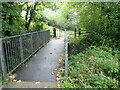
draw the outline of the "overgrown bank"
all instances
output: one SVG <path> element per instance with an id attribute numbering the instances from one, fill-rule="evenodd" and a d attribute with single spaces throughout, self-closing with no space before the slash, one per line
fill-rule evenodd
<path id="1" fill-rule="evenodd" d="M 120 75 L 119 70 L 120 69 L 119 65 L 120 51 L 118 50 L 112 50 L 112 48 L 106 47 L 100 46 L 102 47 L 94 47 L 94 46 L 86 49 L 82 52 L 80 53 L 69 57 L 68 77 L 68 78 L 62 85 L 63 88 L 115 88 L 119 87 L 119 79 L 120 81 L 119 73 Z"/>
<path id="2" fill-rule="evenodd" d="M 119 83 L 120 77 L 118 77 L 120 73 L 119 74 L 120 68 L 119 69 L 120 57 L 120 23 L 118 22 L 120 19 L 120 13 L 117 13 L 120 11 L 120 7 L 116 1 L 116 3 L 110 2 L 99 2 L 101 3 L 93 2 L 88 2 L 84 3 L 69 3 L 68 6 L 73 10 L 75 10 L 75 14 L 77 17 L 76 31 L 80 31 L 81 33 L 84 31 L 88 33 L 90 33 L 86 36 L 81 35 L 77 38 L 72 39 L 74 40 L 70 40 L 69 47 L 69 59 L 68 76 L 68 80 L 65 80 L 63 84 L 62 83 L 62 87 L 67 88 L 94 88 L 92 87 L 99 88 L 116 88 L 120 86 Z"/>

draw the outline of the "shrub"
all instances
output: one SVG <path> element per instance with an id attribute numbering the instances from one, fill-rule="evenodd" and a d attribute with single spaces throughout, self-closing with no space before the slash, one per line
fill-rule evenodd
<path id="1" fill-rule="evenodd" d="M 68 75 L 70 79 L 69 79 L 63 83 L 63 87 L 66 87 L 66 84 L 69 88 L 69 85 L 76 88 L 78 87 L 93 88 L 117 88 L 118 86 L 119 74 L 119 66 L 118 62 L 119 62 L 120 51 L 118 50 L 112 50 L 112 48 L 104 47 L 98 47 L 92 46 L 94 47 L 88 47 L 90 48 L 86 49 L 82 52 L 76 55 L 71 56 L 69 59 Z"/>

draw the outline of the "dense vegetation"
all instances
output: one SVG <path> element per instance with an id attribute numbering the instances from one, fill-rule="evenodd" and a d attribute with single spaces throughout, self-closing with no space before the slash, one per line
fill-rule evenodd
<path id="1" fill-rule="evenodd" d="M 120 33 L 120 15 L 119 11 L 120 13 L 120 8 L 118 4 L 116 3 L 111 3 L 113 2 L 109 3 L 108 2 L 106 3 L 71 3 L 72 8 L 75 8 L 76 6 L 76 12 L 78 13 L 79 21 L 77 24 L 77 26 L 81 31 L 85 31 L 90 33 L 89 34 L 86 38 L 87 42 L 84 44 L 95 45 L 105 45 L 115 47 L 120 47 L 120 37 L 119 39 Z M 75 50 L 82 50 L 80 49 L 76 49 L 75 47 Z"/>
<path id="2" fill-rule="evenodd" d="M 76 26 L 78 31 L 86 33 L 87 34 L 82 34 L 76 38 L 70 40 L 69 45 L 69 60 L 68 75 L 68 79 L 63 82 L 62 87 L 67 88 L 80 88 L 78 87 L 85 88 L 111 88 L 115 88 L 119 87 L 119 83 L 120 77 L 119 78 L 120 70 L 119 66 L 120 58 L 120 11 L 120 7 L 118 3 L 106 2 L 98 3 L 88 2 L 86 3 L 68 3 L 69 8 L 75 10 L 77 17 L 78 22 L 77 20 Z"/>
<path id="3" fill-rule="evenodd" d="M 119 72 L 120 66 L 119 68 L 118 60 L 120 57 L 120 51 L 116 50 L 112 50 L 112 48 L 105 47 L 101 46 L 103 47 L 90 47 L 86 49 L 86 50 L 82 52 L 84 53 L 80 53 L 76 55 L 71 56 L 69 59 L 68 76 L 69 76 L 67 80 L 65 81 L 64 82 L 62 87 L 67 88 L 84 88 L 93 88 L 91 87 L 98 88 L 117 88 L 119 83 Z"/>
<path id="4" fill-rule="evenodd" d="M 44 9 L 49 5 L 49 9 L 50 8 L 53 8 L 51 7 L 51 3 L 37 2 L 33 3 L 29 2 L 2 2 L 0 9 L 2 10 L 2 37 L 17 35 L 26 33 L 36 31 L 51 29 L 53 27 L 49 26 L 48 26 L 47 22 L 46 24 L 46 20 L 41 14 L 41 12 L 45 10 Z"/>
<path id="5" fill-rule="evenodd" d="M 35 31 L 51 29 L 52 31 L 53 27 L 55 27 L 61 29 L 65 29 L 74 31 L 78 34 L 77 38 L 75 33 L 75 37 L 76 38 L 70 39 L 69 44 L 69 60 L 68 75 L 68 79 L 63 81 L 62 87 L 67 88 L 81 88 L 79 87 L 86 88 L 93 88 L 91 87 L 100 88 L 115 88 L 119 87 L 119 83 L 120 77 L 119 78 L 120 72 L 119 64 L 120 62 L 120 5 L 116 2 L 62 2 L 36 2 L 32 4 L 32 3 L 27 2 L 21 3 L 23 2 L 2 2 L 2 6 L 0 8 L 2 8 L 2 27 L 3 37 L 21 34 Z M 86 34 L 81 34 L 84 33 Z"/>

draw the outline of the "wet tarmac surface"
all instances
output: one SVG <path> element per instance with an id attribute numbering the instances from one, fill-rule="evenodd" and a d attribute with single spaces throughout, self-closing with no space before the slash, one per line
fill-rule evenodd
<path id="1" fill-rule="evenodd" d="M 58 39 L 53 39 L 47 44 L 36 53 L 27 63 L 16 71 L 16 75 L 17 75 L 15 79 L 17 80 L 26 81 L 33 81 L 37 82 L 35 81 L 46 82 L 56 82 L 56 75 L 57 71 L 53 70 L 57 68 L 58 68 L 59 64 L 59 58 L 62 57 L 60 56 L 64 54 L 64 39 L 62 38 Z"/>

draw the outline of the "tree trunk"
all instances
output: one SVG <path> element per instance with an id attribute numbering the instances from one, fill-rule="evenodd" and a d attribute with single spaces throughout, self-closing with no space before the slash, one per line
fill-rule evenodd
<path id="1" fill-rule="evenodd" d="M 32 22 L 34 15 L 36 7 L 38 4 L 38 2 L 36 2 L 33 8 L 33 9 L 30 10 L 30 17 L 26 25 L 26 29 L 30 32 L 29 26 L 30 28 L 30 23 Z"/>

